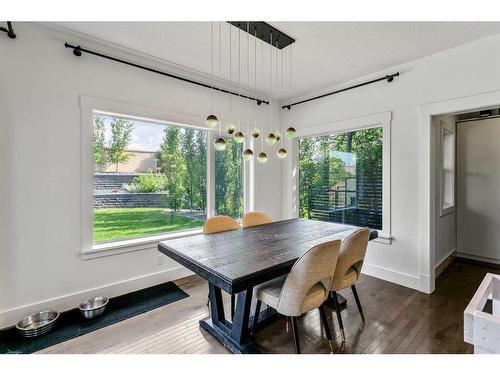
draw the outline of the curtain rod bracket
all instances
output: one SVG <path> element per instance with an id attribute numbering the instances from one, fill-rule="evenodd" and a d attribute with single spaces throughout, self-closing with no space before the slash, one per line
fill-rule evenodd
<path id="1" fill-rule="evenodd" d="M 6 33 L 9 38 L 14 39 L 16 38 L 16 35 L 12 26 L 12 23 L 9 21 L 7 21 L 7 28 L 3 27 L 0 27 L 0 31 L 2 31 Z"/>

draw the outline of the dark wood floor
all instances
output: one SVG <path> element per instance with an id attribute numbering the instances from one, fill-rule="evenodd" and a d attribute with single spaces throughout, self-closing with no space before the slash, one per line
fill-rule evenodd
<path id="1" fill-rule="evenodd" d="M 348 300 L 348 308 L 342 312 L 347 338 L 346 347 L 340 347 L 340 336 L 336 319 L 333 313 L 328 314 L 335 333 L 338 353 L 472 353 L 473 347 L 463 341 L 463 312 L 487 271 L 499 274 L 499 270 L 480 265 L 470 264 L 455 259 L 441 274 L 436 281 L 436 291 L 430 295 L 364 275 L 359 280 L 357 287 L 365 312 L 366 324 L 362 325 L 350 289 L 341 292 Z M 196 277 L 190 277 L 180 285 L 190 294 L 188 298 L 47 349 L 41 352 L 50 353 L 229 353 L 214 338 L 198 328 L 198 320 L 208 315 L 206 304 L 207 287 L 204 281 Z M 280 319 L 256 332 L 256 338 L 264 353 L 293 353 L 292 333 L 287 331 L 285 319 Z M 316 310 L 298 319 L 302 353 L 329 353 L 329 347 L 320 323 L 319 316 Z"/>

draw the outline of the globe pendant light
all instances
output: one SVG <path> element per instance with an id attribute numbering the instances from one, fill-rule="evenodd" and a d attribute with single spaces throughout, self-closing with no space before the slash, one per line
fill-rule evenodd
<path id="1" fill-rule="evenodd" d="M 243 157 L 245 161 L 249 161 L 253 158 L 254 154 L 252 150 L 250 149 L 245 149 L 242 154 Z"/>
<path id="2" fill-rule="evenodd" d="M 266 153 L 265 152 L 261 152 L 261 154 L 260 152 L 257 158 L 258 162 L 263 163 L 267 162 L 268 158 Z"/>
<path id="3" fill-rule="evenodd" d="M 287 137 L 292 138 L 296 136 L 296 132 L 295 128 L 291 127 L 290 127 L 286 129 L 286 133 Z"/>
<path id="4" fill-rule="evenodd" d="M 218 118 L 214 115 L 209 115 L 206 119 L 206 123 L 208 127 L 215 128 L 218 124 Z"/>
<path id="5" fill-rule="evenodd" d="M 255 128 L 253 129 L 251 134 L 253 138 L 258 138 L 260 134 L 260 133 L 259 129 Z"/>
<path id="6" fill-rule="evenodd" d="M 279 142 L 281 139 L 281 134 L 277 131 L 275 131 L 274 134 L 276 138 L 276 142 Z"/>
<path id="7" fill-rule="evenodd" d="M 267 135 L 266 139 L 266 143 L 269 145 L 273 145 L 277 142 L 276 137 L 274 133 L 271 133 Z"/>
<path id="8" fill-rule="evenodd" d="M 280 148 L 277 153 L 278 157 L 281 159 L 282 159 L 286 158 L 287 154 L 287 153 L 286 149 L 282 148 Z"/>
<path id="9" fill-rule="evenodd" d="M 228 134 L 232 135 L 235 132 L 236 128 L 234 124 L 230 123 L 228 123 L 227 128 L 227 130 Z"/>
<path id="10" fill-rule="evenodd" d="M 234 138 L 235 142 L 240 143 L 242 143 L 244 140 L 244 136 L 242 132 L 240 131 L 239 131 L 235 133 Z"/>
<path id="11" fill-rule="evenodd" d="M 226 141 L 223 137 L 219 137 L 215 140 L 214 145 L 215 150 L 220 151 L 222 151 L 226 149 Z"/>

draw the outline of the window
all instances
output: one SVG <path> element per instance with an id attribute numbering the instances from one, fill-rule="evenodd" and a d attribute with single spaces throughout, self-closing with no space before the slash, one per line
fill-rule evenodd
<path id="1" fill-rule="evenodd" d="M 206 219 L 207 205 L 207 131 L 199 128 L 183 127 L 162 122 L 146 121 L 99 112 L 93 112 L 93 159 L 94 163 L 93 194 L 93 244 L 109 242 L 201 227 Z"/>
<path id="2" fill-rule="evenodd" d="M 382 230 L 383 220 L 383 127 L 372 128 L 328 135 L 306 137 L 299 139 L 299 216 L 309 219 L 343 223 L 361 226 L 367 226 L 373 229 Z"/>
<path id="3" fill-rule="evenodd" d="M 441 127 L 441 149 L 442 153 L 441 164 L 441 210 L 441 216 L 443 216 L 453 212 L 455 204 L 455 137 L 454 132 L 447 127 L 445 122 L 441 121 L 440 123 Z"/>
<path id="4" fill-rule="evenodd" d="M 224 152 L 215 151 L 215 215 L 227 215 L 237 219 L 241 218 L 243 214 L 243 157 L 242 159 L 243 144 L 235 142 L 233 138 L 226 139 L 227 145 Z"/>

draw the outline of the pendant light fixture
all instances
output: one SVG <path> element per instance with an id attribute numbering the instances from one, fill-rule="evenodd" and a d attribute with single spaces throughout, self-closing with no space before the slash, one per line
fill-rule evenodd
<path id="1" fill-rule="evenodd" d="M 291 93 L 292 85 L 292 47 L 290 44 L 290 50 L 289 55 L 290 53 L 289 64 L 289 79 L 290 91 Z M 291 126 L 287 128 L 285 133 L 287 137 L 292 138 L 294 138 L 296 135 L 296 131 L 294 127 Z"/>
<path id="2" fill-rule="evenodd" d="M 254 153 L 250 147 L 251 140 L 249 139 L 245 149 L 242 153 L 243 159 L 246 161 L 250 161 L 253 159 Z M 248 45 L 249 41 L 249 22 L 247 22 L 247 88 L 249 91 L 249 55 L 248 57 L 249 47 Z M 244 135 L 240 132 L 235 135 L 235 140 L 241 144 L 244 140 Z M 249 133 L 250 125 L 249 118 L 248 105 L 247 107 L 247 134 Z M 257 138 L 254 135 L 252 131 L 252 137 Z M 241 39 L 239 39 L 239 44 L 241 41 Z"/>
<path id="3" fill-rule="evenodd" d="M 219 151 L 223 151 L 225 150 L 227 145 L 226 141 L 224 137 L 222 137 L 222 120 L 220 120 L 219 123 L 219 134 L 218 138 L 214 141 L 214 146 L 215 150 Z M 222 48 L 222 27 L 220 21 L 219 23 L 219 74 L 222 75 L 222 56 L 221 52 Z"/>
<path id="4" fill-rule="evenodd" d="M 206 123 L 208 127 L 214 128 L 217 126 L 218 122 L 218 118 L 213 114 L 214 110 L 214 91 L 212 86 L 211 95 L 211 112 L 213 113 L 206 117 Z M 214 35 L 213 26 L 213 22 L 211 22 L 211 77 L 213 80 L 213 67 L 214 63 L 213 48 L 213 41 Z"/>
<path id="5" fill-rule="evenodd" d="M 284 140 L 281 136 L 280 132 L 276 132 L 277 136 L 277 142 L 281 141 L 279 151 L 278 149 L 277 154 L 278 158 L 282 159 L 286 158 L 287 154 L 287 151 L 284 147 Z M 283 93 L 283 73 L 284 69 L 283 68 L 283 53 L 281 53 L 280 56 L 281 63 L 280 66 L 280 93 Z M 281 122 L 280 123 L 280 131 L 284 130 L 283 129 L 283 126 Z M 290 58 L 291 56 L 291 51 L 290 53 Z"/>

